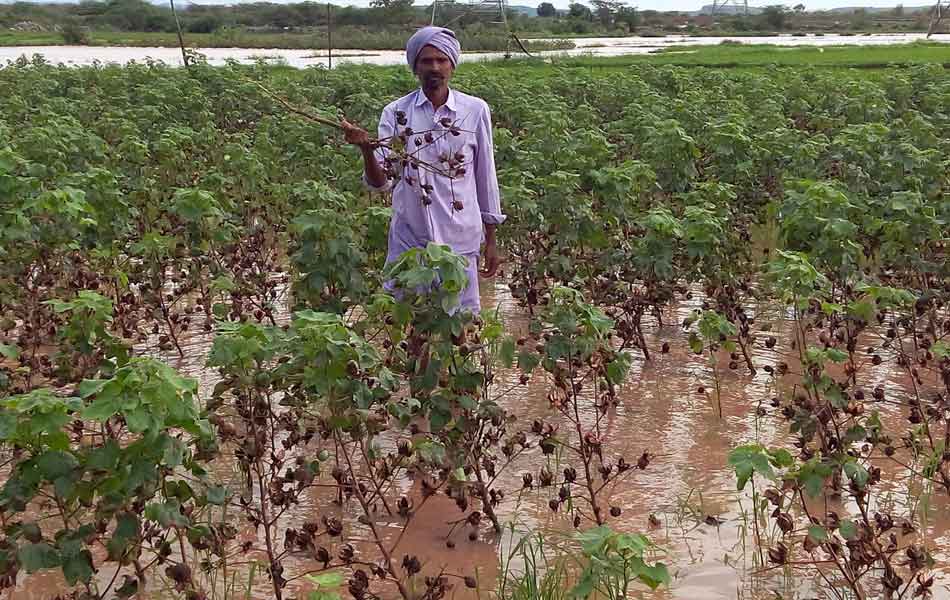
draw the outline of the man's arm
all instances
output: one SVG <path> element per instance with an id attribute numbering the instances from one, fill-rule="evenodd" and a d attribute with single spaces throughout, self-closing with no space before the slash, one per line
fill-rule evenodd
<path id="1" fill-rule="evenodd" d="M 384 191 L 389 189 L 390 183 L 382 167 L 381 163 L 385 156 L 374 144 L 367 131 L 344 120 L 340 124 L 342 124 L 346 141 L 358 147 L 362 154 L 364 165 L 364 180 L 368 187 L 376 191 Z M 379 140 L 390 136 L 387 129 L 391 129 L 390 122 L 385 111 L 380 119 L 379 132 Z"/>
<path id="2" fill-rule="evenodd" d="M 491 277 L 495 275 L 501 263 L 501 259 L 497 249 L 496 236 L 496 232 L 497 224 L 492 224 L 484 223 L 485 240 L 484 257 L 484 267 L 482 274 L 486 277 Z"/>
<path id="3" fill-rule="evenodd" d="M 496 244 L 496 227 L 507 218 L 502 212 L 493 152 L 493 143 L 490 111 L 486 105 L 475 131 L 477 147 L 475 159 L 475 172 L 476 192 L 485 234 L 484 263 L 483 276 L 490 277 L 495 275 L 501 263 Z"/>

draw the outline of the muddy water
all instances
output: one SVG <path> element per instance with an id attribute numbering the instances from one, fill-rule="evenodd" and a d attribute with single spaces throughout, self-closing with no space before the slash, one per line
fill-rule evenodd
<path id="1" fill-rule="evenodd" d="M 616 56 L 648 53 L 672 46 L 689 46 L 714 45 L 726 40 L 748 44 L 761 44 L 785 46 L 812 45 L 818 46 L 839 45 L 882 45 L 903 44 L 926 38 L 925 33 L 893 33 L 895 34 L 798 36 L 792 35 L 757 36 L 697 37 L 678 35 L 651 37 L 632 36 L 628 37 L 587 38 L 572 39 L 576 47 L 571 50 L 534 53 L 540 56 L 586 55 L 603 56 Z M 16 47 L 0 47 L 0 67 L 7 61 L 14 61 L 23 56 L 41 55 L 48 62 L 73 66 L 85 66 L 97 64 L 160 61 L 173 66 L 182 66 L 181 51 L 176 47 L 58 46 L 20 46 Z M 209 64 L 220 66 L 232 60 L 248 65 L 261 60 L 283 63 L 293 67 L 329 66 L 326 51 L 310 49 L 195 48 L 197 52 L 205 56 Z M 333 50 L 332 65 L 346 64 L 401 65 L 406 58 L 402 50 L 358 50 Z M 505 57 L 503 52 L 463 53 L 462 62 L 498 59 Z M 950 42 L 950 34 L 934 34 L 931 41 Z"/>
<path id="2" fill-rule="evenodd" d="M 610 523 L 616 530 L 648 533 L 663 551 L 674 580 L 672 587 L 652 594 L 638 589 L 634 597 L 686 600 L 707 599 L 805 599 L 826 597 L 810 570 L 788 574 L 778 569 L 763 569 L 756 561 L 750 520 L 744 516 L 751 508 L 750 496 L 736 494 L 734 474 L 727 464 L 727 453 L 738 444 L 756 441 L 768 446 L 789 444 L 787 428 L 768 403 L 776 393 L 772 379 L 762 370 L 753 378 L 743 368 L 723 375 L 721 394 L 723 419 L 712 399 L 697 392 L 699 386 L 711 387 L 711 373 L 704 359 L 689 352 L 685 336 L 677 324 L 702 302 L 698 294 L 693 300 L 672 306 L 664 316 L 665 328 L 651 327 L 647 342 L 654 349 L 669 341 L 669 354 L 656 353 L 649 364 L 637 356 L 621 393 L 622 403 L 606 420 L 607 445 L 633 462 L 644 450 L 656 455 L 648 469 L 634 473 L 611 490 L 609 503 L 624 512 Z M 420 507 L 407 530 L 399 521 L 380 519 L 376 525 L 391 542 L 402 536 L 394 556 L 418 555 L 426 573 L 478 574 L 479 590 L 468 590 L 459 582 L 448 596 L 460 600 L 489 597 L 499 571 L 499 559 L 525 531 L 542 531 L 554 537 L 571 529 L 562 515 L 552 513 L 547 505 L 556 489 L 519 493 L 522 472 L 537 472 L 546 460 L 535 447 L 499 477 L 498 486 L 510 493 L 498 512 L 501 519 L 514 524 L 513 529 L 497 537 L 483 526 L 474 542 L 469 539 L 470 526 L 451 528 L 447 523 L 462 515 L 445 495 L 435 495 Z M 921 502 L 922 483 L 887 466 L 881 502 L 896 514 L 910 517 L 916 510 L 923 524 L 920 536 L 942 564 L 950 563 L 950 501 L 938 490 Z M 298 527 L 323 515 L 342 515 L 359 556 L 375 557 L 367 528 L 333 503 L 331 494 L 314 490 L 282 523 L 282 527 Z M 517 373 L 499 373 L 495 388 L 509 391 L 500 402 L 525 422 L 538 417 L 558 421 L 546 398 L 548 387 L 539 377 L 526 387 L 517 385 Z M 215 372 L 203 366 L 211 337 L 198 335 L 186 341 L 185 358 L 154 352 L 182 371 L 199 379 L 205 395 L 217 381 Z M 483 306 L 498 306 L 510 330 L 525 328 L 528 319 L 499 280 L 494 286 L 483 284 Z M 910 393 L 909 381 L 887 361 L 862 382 L 866 388 L 883 385 L 889 398 L 898 399 Z M 49 598 L 62 588 L 60 579 L 52 574 L 26 577 L 10 598 L 19 600 Z M 780 342 L 775 351 L 757 349 L 753 360 L 759 365 L 776 363 L 790 333 L 780 314 L 762 309 L 756 315 L 758 323 L 770 322 Z M 935 574 L 934 599 L 950 600 L 950 569 L 942 565 Z M 226 452 L 214 467 L 218 478 L 239 482 L 236 469 Z M 259 574 L 251 584 L 251 598 L 272 598 L 268 583 Z M 318 565 L 305 558 L 284 565 L 290 575 Z M 237 541 L 250 540 L 263 547 L 254 530 L 235 521 L 241 530 Z M 882 405 L 885 421 L 903 418 L 900 409 Z M 399 491 L 419 500 L 418 488 L 404 480 Z M 238 588 L 243 590 L 248 584 L 246 567 L 239 570 Z M 396 598 L 394 589 L 381 588 L 382 598 Z M 263 558 L 253 551 L 239 561 Z M 655 515 L 661 525 L 651 527 L 649 515 Z M 454 541 L 454 549 L 446 548 L 447 537 Z M 99 574 L 107 583 L 113 572 Z M 166 597 L 157 589 L 153 597 Z"/>

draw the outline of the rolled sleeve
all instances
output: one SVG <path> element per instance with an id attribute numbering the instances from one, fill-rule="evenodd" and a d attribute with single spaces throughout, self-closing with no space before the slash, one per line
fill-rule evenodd
<path id="1" fill-rule="evenodd" d="M 493 225 L 501 224 L 507 219 L 502 211 L 494 158 L 494 153 L 490 110 L 485 103 L 475 131 L 477 147 L 475 158 L 475 171 L 476 193 L 483 223 Z"/>
<path id="2" fill-rule="evenodd" d="M 382 140 L 387 139 L 393 136 L 395 132 L 395 119 L 392 104 L 384 108 L 379 121 L 377 139 Z M 365 169 L 362 175 L 362 181 L 365 187 L 372 192 L 382 193 L 390 191 L 393 186 L 393 180 L 387 179 L 382 186 L 376 187 L 368 180 Z M 377 161 L 385 171 L 385 160 L 388 154 L 389 150 L 383 147 L 379 147 L 375 149 L 374 154 Z"/>
<path id="3" fill-rule="evenodd" d="M 382 186 L 378 187 L 374 186 L 368 179 L 365 172 L 364 172 L 362 176 L 362 181 L 364 185 L 369 191 L 378 193 L 382 193 L 387 192 L 391 190 L 393 186 L 392 180 L 386 180 Z"/>

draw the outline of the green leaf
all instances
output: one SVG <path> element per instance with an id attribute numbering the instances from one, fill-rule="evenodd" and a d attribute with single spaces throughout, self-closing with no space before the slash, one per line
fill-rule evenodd
<path id="1" fill-rule="evenodd" d="M 606 369 L 606 376 L 608 381 L 616 385 L 623 383 L 632 361 L 631 356 L 627 353 L 621 353 L 616 355 L 615 359 L 609 362 Z"/>
<path id="2" fill-rule="evenodd" d="M 35 523 L 31 522 L 32 523 L 23 523 L 20 527 L 20 532 L 19 537 L 24 538 L 42 538 L 42 532 L 39 526 Z M 8 528 L 8 533 L 15 527 L 15 526 Z"/>
<path id="3" fill-rule="evenodd" d="M 431 440 L 422 439 L 414 443 L 415 450 L 424 461 L 434 464 L 440 464 L 445 460 L 446 454 L 446 449 L 441 443 Z"/>
<path id="4" fill-rule="evenodd" d="M 79 478 L 79 474 L 74 472 L 68 475 L 59 477 L 53 481 L 55 494 L 60 498 L 71 498 L 76 490 L 76 483 Z"/>
<path id="5" fill-rule="evenodd" d="M 118 444 L 115 440 L 108 440 L 104 445 L 91 451 L 88 455 L 86 465 L 88 469 L 107 471 L 113 471 L 118 465 L 121 450 Z"/>
<path id="6" fill-rule="evenodd" d="M 702 341 L 695 333 L 691 333 L 689 337 L 688 342 L 690 348 L 694 353 L 699 354 L 703 351 L 704 346 Z"/>
<path id="7" fill-rule="evenodd" d="M 661 585 L 670 585 L 671 579 L 667 567 L 662 563 L 657 563 L 653 565 L 649 565 L 640 559 L 633 559 L 634 569 L 638 579 L 652 590 L 656 590 Z"/>
<path id="8" fill-rule="evenodd" d="M 109 552 L 109 560 L 118 560 L 128 551 L 129 544 L 139 536 L 140 529 L 141 525 L 137 516 L 131 513 L 123 513 L 116 516 L 115 532 L 106 545 L 106 548 Z"/>
<path id="9" fill-rule="evenodd" d="M 227 498 L 227 488 L 223 486 L 208 486 L 206 493 L 206 498 L 208 503 L 214 505 L 225 505 Z"/>
<path id="10" fill-rule="evenodd" d="M 865 428 L 856 424 L 847 430 L 844 437 L 845 443 L 851 443 L 865 440 L 867 437 L 867 432 Z"/>
<path id="11" fill-rule="evenodd" d="M 848 358 L 848 354 L 846 352 L 839 350 L 835 348 L 830 348 L 825 351 L 828 359 L 836 363 L 841 363 L 845 362 Z"/>
<path id="12" fill-rule="evenodd" d="M 210 286 L 213 291 L 222 292 L 230 292 L 238 288 L 232 278 L 222 275 L 216 278 L 211 282 Z"/>
<path id="13" fill-rule="evenodd" d="M 18 421 L 17 416 L 4 410 L 0 410 L 0 440 L 5 441 L 10 440 L 16 433 L 17 423 Z"/>
<path id="14" fill-rule="evenodd" d="M 876 307 L 874 303 L 866 300 L 852 302 L 848 308 L 849 312 L 866 322 L 870 323 L 875 319 L 876 313 Z"/>
<path id="15" fill-rule="evenodd" d="M 187 449 L 182 441 L 177 439 L 172 438 L 169 441 L 164 453 L 163 460 L 166 466 L 173 468 L 183 464 Z"/>
<path id="16" fill-rule="evenodd" d="M 593 593 L 596 581 L 595 575 L 590 568 L 584 570 L 576 585 L 571 590 L 569 593 L 569 597 L 573 599 L 586 599 Z"/>
<path id="17" fill-rule="evenodd" d="M 145 516 L 146 518 L 157 522 L 164 527 L 184 527 L 188 526 L 190 522 L 188 518 L 180 512 L 180 503 L 176 500 L 170 500 L 165 503 L 154 503 L 147 506 L 145 510 Z"/>
<path id="18" fill-rule="evenodd" d="M 789 451 L 779 448 L 781 449 L 773 449 L 769 451 L 770 462 L 776 467 L 781 468 L 786 468 L 791 467 L 794 463 L 794 458 Z"/>
<path id="19" fill-rule="evenodd" d="M 92 561 L 92 557 L 88 550 L 84 549 L 78 553 L 63 557 L 62 570 L 67 583 L 72 586 L 81 581 L 88 582 L 92 576 L 94 572 Z"/>
<path id="20" fill-rule="evenodd" d="M 114 537 L 129 540 L 136 538 L 140 532 L 140 522 L 138 517 L 132 513 L 122 513 L 116 517 L 116 525 Z"/>
<path id="21" fill-rule="evenodd" d="M 136 409 L 124 410 L 123 415 L 129 430 L 134 433 L 140 433 L 145 432 L 158 423 L 150 412 L 143 406 Z"/>
<path id="22" fill-rule="evenodd" d="M 853 461 L 845 463 L 843 468 L 845 473 L 848 477 L 859 489 L 863 489 L 866 485 L 870 477 L 868 472 L 862 464 Z"/>
<path id="23" fill-rule="evenodd" d="M 435 433 L 440 432 L 452 419 L 452 414 L 446 411 L 438 410 L 433 408 L 430 414 L 430 430 Z"/>
<path id="24" fill-rule="evenodd" d="M 104 422 L 119 412 L 120 408 L 119 399 L 115 396 L 109 396 L 99 397 L 82 411 L 82 418 L 85 420 L 91 420 Z"/>
<path id="25" fill-rule="evenodd" d="M 540 356 L 526 349 L 522 349 L 518 354 L 518 368 L 525 373 L 529 374 L 539 365 L 541 360 Z"/>
<path id="26" fill-rule="evenodd" d="M 67 452 L 52 450 L 46 452 L 38 457 L 36 462 L 38 470 L 47 480 L 52 481 L 69 474 L 78 464 L 76 458 Z"/>
<path id="27" fill-rule="evenodd" d="M 20 354 L 19 350 L 16 346 L 0 343 L 0 356 L 1 356 L 9 360 L 14 360 L 18 359 Z"/>
<path id="28" fill-rule="evenodd" d="M 326 588 L 336 588 L 342 585 L 345 580 L 344 575 L 338 571 L 332 571 L 314 575 L 308 575 L 306 578 L 319 587 Z"/>
<path id="29" fill-rule="evenodd" d="M 514 339 L 510 337 L 503 340 L 499 351 L 499 359 L 505 368 L 510 368 L 514 361 L 514 357 L 516 349 L 516 343 Z"/>
<path id="30" fill-rule="evenodd" d="M 83 380 L 79 385 L 78 389 L 80 397 L 87 398 L 100 392 L 110 380 Z"/>
<path id="31" fill-rule="evenodd" d="M 17 554 L 19 562 L 27 572 L 31 574 L 43 569 L 50 569 L 60 566 L 61 562 L 61 558 L 59 552 L 49 544 L 43 542 L 34 544 L 30 543 L 21 546 Z"/>
<path id="32" fill-rule="evenodd" d="M 737 447 L 730 452 L 727 463 L 734 468 L 737 479 L 737 489 L 742 491 L 749 480 L 755 472 L 769 479 L 775 479 L 776 476 L 771 464 L 770 457 L 765 448 L 757 444 L 750 444 Z"/>
<path id="33" fill-rule="evenodd" d="M 641 534 L 617 534 L 613 536 L 613 543 L 617 551 L 623 554 L 628 555 L 632 554 L 638 556 L 642 556 L 643 552 L 647 550 L 652 545 L 649 539 L 645 536 Z"/>
<path id="34" fill-rule="evenodd" d="M 818 525 L 809 525 L 808 531 L 808 535 L 813 541 L 818 542 L 823 542 L 829 540 L 828 532 L 822 527 Z"/>
<path id="35" fill-rule="evenodd" d="M 845 540 L 853 540 L 857 538 L 857 528 L 855 522 L 849 519 L 843 519 L 839 525 L 839 532 Z"/>
<path id="36" fill-rule="evenodd" d="M 582 549 L 585 555 L 592 556 L 600 553 L 601 549 L 614 534 L 610 527 L 606 525 L 602 525 L 597 527 L 589 529 L 580 533 L 575 536 L 577 540 L 581 543 Z"/>
<path id="37" fill-rule="evenodd" d="M 821 495 L 826 478 L 832 474 L 832 470 L 830 466 L 819 462 L 818 458 L 814 458 L 801 465 L 795 477 L 810 497 L 815 498 Z"/>

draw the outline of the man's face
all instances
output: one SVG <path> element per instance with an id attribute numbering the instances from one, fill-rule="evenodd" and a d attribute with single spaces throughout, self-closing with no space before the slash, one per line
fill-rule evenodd
<path id="1" fill-rule="evenodd" d="M 417 57 L 415 68 L 415 72 L 424 90 L 429 91 L 439 90 L 447 84 L 454 72 L 454 68 L 449 57 L 444 53 L 432 46 L 425 46 Z"/>

